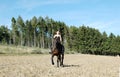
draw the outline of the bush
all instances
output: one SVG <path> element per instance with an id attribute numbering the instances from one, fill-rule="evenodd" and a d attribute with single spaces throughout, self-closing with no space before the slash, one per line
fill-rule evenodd
<path id="1" fill-rule="evenodd" d="M 42 54 L 44 53 L 39 50 L 34 50 L 30 53 L 33 54 Z"/>

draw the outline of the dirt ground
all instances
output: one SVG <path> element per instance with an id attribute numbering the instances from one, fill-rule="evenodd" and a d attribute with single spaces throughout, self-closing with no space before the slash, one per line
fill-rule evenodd
<path id="1" fill-rule="evenodd" d="M 55 63 L 55 65 L 51 65 L 51 61 L 50 59 L 51 55 L 33 55 L 15 56 L 0 56 L 0 77 L 119 77 L 120 71 L 120 57 L 102 56 L 89 55 L 77 54 L 65 54 L 64 65 L 64 67 L 60 67 L 58 68 Z M 54 60 L 56 64 L 56 57 L 54 57 Z"/>

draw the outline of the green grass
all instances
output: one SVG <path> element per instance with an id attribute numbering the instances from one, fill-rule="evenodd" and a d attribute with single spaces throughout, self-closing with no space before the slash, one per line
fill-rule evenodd
<path id="1" fill-rule="evenodd" d="M 49 49 L 44 49 L 36 47 L 32 47 L 20 46 L 6 45 L 0 45 L 0 55 L 8 55 L 8 54 L 12 55 L 10 54 L 14 55 L 18 55 L 31 54 L 49 54 L 47 53 L 51 50 Z"/>
<path id="2" fill-rule="evenodd" d="M 29 55 L 33 54 L 31 55 L 36 54 L 49 54 L 50 50 L 51 49 L 46 49 L 35 47 L 19 46 L 9 45 L 1 45 L 0 43 L 0 55 Z M 66 48 L 65 53 L 66 54 L 74 54 L 77 52 L 73 51 L 70 51 L 70 50 Z"/>

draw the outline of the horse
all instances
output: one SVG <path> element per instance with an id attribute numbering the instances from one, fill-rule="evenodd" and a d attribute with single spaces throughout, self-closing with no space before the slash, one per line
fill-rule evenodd
<path id="1" fill-rule="evenodd" d="M 51 60 L 53 66 L 54 64 L 54 59 L 53 61 L 54 56 L 57 56 L 57 67 L 58 67 L 60 66 L 58 65 L 63 66 L 64 54 L 64 46 L 58 41 L 59 37 L 55 37 L 57 38 L 54 38 L 53 43 L 53 47 L 51 49 L 51 55 L 52 53 Z"/>

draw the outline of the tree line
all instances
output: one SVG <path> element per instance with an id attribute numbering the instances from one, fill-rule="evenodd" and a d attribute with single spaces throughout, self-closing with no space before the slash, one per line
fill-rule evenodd
<path id="1" fill-rule="evenodd" d="M 54 31 L 60 30 L 60 31 L 62 34 L 63 40 L 64 38 L 64 36 L 67 28 L 64 22 L 56 21 L 55 21 L 52 19 L 48 17 L 42 18 L 44 17 L 38 17 L 38 18 L 34 16 L 32 19 L 24 21 L 21 16 L 17 16 L 19 17 L 16 19 L 13 17 L 11 20 L 11 29 L 6 28 L 8 27 L 2 26 L 1 25 L 1 29 L 3 29 L 3 32 L 1 32 L 2 35 L 5 31 L 6 35 L 10 36 L 8 37 L 9 38 L 5 40 L 7 44 L 10 44 L 24 46 L 36 47 L 45 48 L 49 48 L 51 46 L 53 39 L 52 40 L 53 34 L 56 32 Z M 1 36 L 1 42 L 3 42 L 5 38 L 8 38 L 5 36 L 3 36 L 3 39 Z"/>
<path id="2" fill-rule="evenodd" d="M 82 26 L 78 28 L 74 26 L 72 26 L 69 28 L 69 32 L 70 34 L 68 42 L 69 42 L 70 49 L 73 50 L 77 51 L 79 53 L 96 54 L 99 55 L 120 55 L 120 38 L 119 34 L 118 36 L 115 36 L 112 32 L 109 36 L 105 33 L 107 32 L 100 33 L 102 32 L 98 32 L 100 31 L 94 28 L 87 27 L 83 25 L 84 26 Z"/>
<path id="3" fill-rule="evenodd" d="M 52 44 L 53 38 L 54 33 L 58 30 L 61 32 L 62 38 L 64 40 L 62 40 L 65 47 L 65 49 L 70 49 L 68 50 L 73 51 L 79 53 L 91 54 L 104 55 L 120 55 L 120 35 L 116 36 L 112 33 L 109 35 L 105 32 L 102 33 L 98 30 L 94 28 L 91 28 L 87 26 L 83 25 L 79 27 L 73 26 L 67 26 L 64 22 L 52 20 L 54 19 L 47 17 L 44 18 L 42 17 L 41 16 L 37 18 L 35 15 L 32 19 L 24 21 L 21 16 L 17 16 L 19 17 L 16 19 L 13 17 L 12 16 L 11 23 L 11 27 L 9 30 L 5 25 L 1 25 L 0 28 L 0 42 L 1 44 L 16 45 L 33 47 L 46 48 L 50 48 Z"/>

